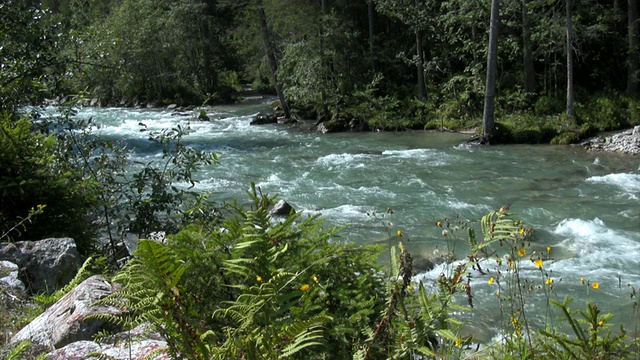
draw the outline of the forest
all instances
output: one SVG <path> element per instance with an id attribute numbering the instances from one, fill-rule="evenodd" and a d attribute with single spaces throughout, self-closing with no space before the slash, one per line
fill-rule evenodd
<path id="1" fill-rule="evenodd" d="M 286 117 L 323 120 L 330 130 L 454 129 L 480 127 L 486 100 L 494 103 L 490 117 L 502 124 L 494 141 L 571 143 L 599 131 L 625 128 L 639 123 L 638 86 L 639 71 L 637 1 L 535 0 L 475 1 L 372 0 L 350 1 L 326 0 L 178 0 L 50 0 L 42 1 L 10 1 L 2 6 L 3 59 L 1 100 L 4 107 L 20 98 L 20 103 L 81 93 L 96 99 L 101 106 L 166 105 L 196 105 L 235 102 L 244 86 L 279 96 L 278 107 Z M 494 59 L 488 61 L 489 37 L 492 5 L 496 8 Z M 486 92 L 488 63 L 493 63 L 491 90 Z"/>

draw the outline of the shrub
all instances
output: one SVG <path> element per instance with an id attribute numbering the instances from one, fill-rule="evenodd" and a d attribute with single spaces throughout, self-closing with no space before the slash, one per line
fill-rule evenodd
<path id="1" fill-rule="evenodd" d="M 88 215 L 95 200 L 95 194 L 90 191 L 91 187 L 83 180 L 80 170 L 63 161 L 64 156 L 55 137 L 44 135 L 34 130 L 30 118 L 17 118 L 4 112 L 0 117 L 0 146 L 3 150 L 0 154 L 0 166 L 3 170 L 0 176 L 0 229 L 4 231 L 12 227 L 23 217 L 28 215 L 32 209 L 46 204 L 46 211 L 31 220 L 33 224 L 24 231 L 20 231 L 10 234 L 11 240 L 26 239 L 39 239 L 52 236 L 69 236 L 75 239 L 80 251 L 88 251 L 91 247 L 92 235 Z"/>

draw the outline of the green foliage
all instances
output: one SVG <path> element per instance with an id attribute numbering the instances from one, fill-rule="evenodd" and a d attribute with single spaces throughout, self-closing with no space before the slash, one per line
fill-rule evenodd
<path id="1" fill-rule="evenodd" d="M 542 347 L 548 356 L 557 358 L 582 359 L 626 358 L 635 349 L 640 345 L 639 339 L 628 341 L 626 333 L 622 327 L 619 333 L 613 334 L 609 322 L 614 314 L 602 314 L 597 304 L 586 301 L 586 310 L 572 311 L 569 305 L 573 300 L 567 296 L 562 302 L 551 299 L 551 303 L 560 309 L 563 316 L 562 320 L 567 322 L 572 331 L 571 335 L 562 333 L 553 328 L 542 329 L 538 332 L 550 341 L 542 341 Z"/>
<path id="2" fill-rule="evenodd" d="M 31 345 L 31 343 L 27 341 L 22 341 L 10 351 L 6 358 L 6 360 L 22 360 Z"/>
<path id="3" fill-rule="evenodd" d="M 11 235 L 13 240 L 22 239 L 37 239 L 49 236 L 69 236 L 75 238 L 81 251 L 87 251 L 91 245 L 91 234 L 88 216 L 95 195 L 86 189 L 87 183 L 83 181 L 79 169 L 64 161 L 64 155 L 60 150 L 59 143 L 54 136 L 42 134 L 34 130 L 29 118 L 16 118 L 7 112 L 0 114 L 0 145 L 3 150 L 0 154 L 0 166 L 3 170 L 0 180 L 0 197 L 2 205 L 0 212 L 0 225 L 3 235 L 33 209 L 42 210 L 46 205 L 46 210 L 37 216 L 30 218 L 31 226 L 25 230 Z"/>
<path id="4" fill-rule="evenodd" d="M 0 3 L 0 61 L 2 65 L 0 69 L 0 111 L 16 111 L 21 106 L 41 101 L 47 89 L 55 88 L 58 77 L 63 73 L 63 68 L 57 57 L 57 50 L 58 26 L 54 23 L 48 23 L 47 12 L 30 6 L 29 2 L 21 0 L 7 0 Z"/>
<path id="5" fill-rule="evenodd" d="M 330 343 L 333 352 L 347 356 L 351 352 L 353 339 L 358 337 L 360 325 L 370 326 L 383 301 L 379 297 L 383 282 L 373 260 L 379 255 L 375 248 L 359 248 L 336 241 L 337 229 L 324 230 L 316 217 L 302 219 L 300 215 L 293 215 L 281 222 L 272 221 L 267 211 L 273 199 L 257 193 L 255 187 L 252 194 L 253 206 L 249 211 L 231 205 L 231 214 L 222 224 L 210 226 L 191 225 L 164 244 L 144 240 L 140 242 L 134 258 L 114 279 L 123 283 L 125 288 L 103 301 L 132 310 L 126 318 L 116 320 L 130 327 L 149 319 L 168 340 L 170 351 L 195 359 L 215 355 L 219 357 L 262 354 L 267 358 L 322 351 Z"/>

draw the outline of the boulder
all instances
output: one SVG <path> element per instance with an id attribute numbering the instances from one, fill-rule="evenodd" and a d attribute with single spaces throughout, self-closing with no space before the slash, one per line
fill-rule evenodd
<path id="1" fill-rule="evenodd" d="M 296 213 L 294 209 L 290 204 L 283 200 L 281 200 L 277 203 L 270 209 L 269 214 L 272 216 L 287 216 L 291 214 L 292 212 Z"/>
<path id="2" fill-rule="evenodd" d="M 25 298 L 26 290 L 24 283 L 18 279 L 18 273 L 19 269 L 17 264 L 7 261 L 0 261 L 0 300 L 5 304 L 9 304 L 15 301 L 19 301 Z"/>
<path id="3" fill-rule="evenodd" d="M 267 114 L 259 113 L 254 117 L 250 123 L 250 125 L 258 125 L 273 124 L 278 122 L 277 116 L 274 114 Z"/>
<path id="4" fill-rule="evenodd" d="M 159 360 L 170 359 L 165 349 L 167 345 L 166 341 L 156 332 L 149 331 L 149 323 L 144 323 L 130 331 L 122 332 L 112 336 L 105 338 L 98 343 L 91 341 L 81 341 L 69 344 L 64 347 L 51 352 L 46 357 L 50 360 L 87 359 L 89 354 L 100 355 L 100 358 L 119 359 L 125 360 L 132 359 L 152 359 Z M 154 352 L 154 356 L 148 357 Z"/>
<path id="5" fill-rule="evenodd" d="M 162 360 L 169 360 L 171 359 L 166 352 L 161 350 L 167 346 L 166 342 L 155 340 L 142 340 L 129 343 L 109 344 L 101 344 L 91 341 L 82 341 L 73 343 L 47 354 L 47 360 L 81 360 L 90 358 L 128 360 L 141 360 L 145 359 Z"/>
<path id="6" fill-rule="evenodd" d="M 87 279 L 46 310 L 40 315 L 11 338 L 10 344 L 15 345 L 23 341 L 28 341 L 39 347 L 43 347 L 53 350 L 78 341 L 89 340 L 100 331 L 106 329 L 112 330 L 113 326 L 101 320 L 87 317 L 92 315 L 103 314 L 120 314 L 121 310 L 108 306 L 93 306 L 95 302 L 114 292 L 114 287 L 100 275 L 96 275 Z"/>
<path id="7" fill-rule="evenodd" d="M 29 291 L 34 294 L 45 292 L 52 292 L 65 285 L 73 279 L 82 263 L 81 257 L 78 253 L 75 241 L 70 238 L 51 238 L 38 241 L 24 241 L 0 244 L 0 260 L 6 260 L 16 263 L 20 270 L 18 276 L 27 286 Z"/>

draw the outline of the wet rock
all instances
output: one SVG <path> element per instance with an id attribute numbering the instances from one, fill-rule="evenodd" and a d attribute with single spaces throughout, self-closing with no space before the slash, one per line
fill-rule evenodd
<path id="1" fill-rule="evenodd" d="M 279 202 L 275 204 L 271 210 L 270 209 L 269 214 L 272 216 L 287 216 L 291 214 L 292 212 L 295 213 L 294 209 L 290 204 L 283 200 L 280 200 Z"/>
<path id="2" fill-rule="evenodd" d="M 121 310 L 108 306 L 93 306 L 95 302 L 114 292 L 114 287 L 101 276 L 97 275 L 89 278 L 76 287 L 12 337 L 9 343 L 14 345 L 24 341 L 28 341 L 35 345 L 53 350 L 74 342 L 88 340 L 103 329 L 113 330 L 113 326 L 101 320 L 88 317 L 98 314 L 120 314 Z"/>
<path id="3" fill-rule="evenodd" d="M 204 110 L 201 110 L 199 111 L 198 120 L 203 121 L 210 121 L 210 119 L 209 117 Z"/>
<path id="4" fill-rule="evenodd" d="M 273 124 L 278 122 L 277 116 L 274 114 L 267 114 L 259 113 L 254 117 L 250 123 L 252 125 L 258 125 Z"/>
<path id="5" fill-rule="evenodd" d="M 17 264 L 20 270 L 18 276 L 27 286 L 28 290 L 33 294 L 45 292 L 50 293 L 63 286 L 73 279 L 82 263 L 81 258 L 78 253 L 75 241 L 70 238 L 51 238 L 37 241 L 24 241 L 0 244 L 0 260 L 6 260 Z"/>

